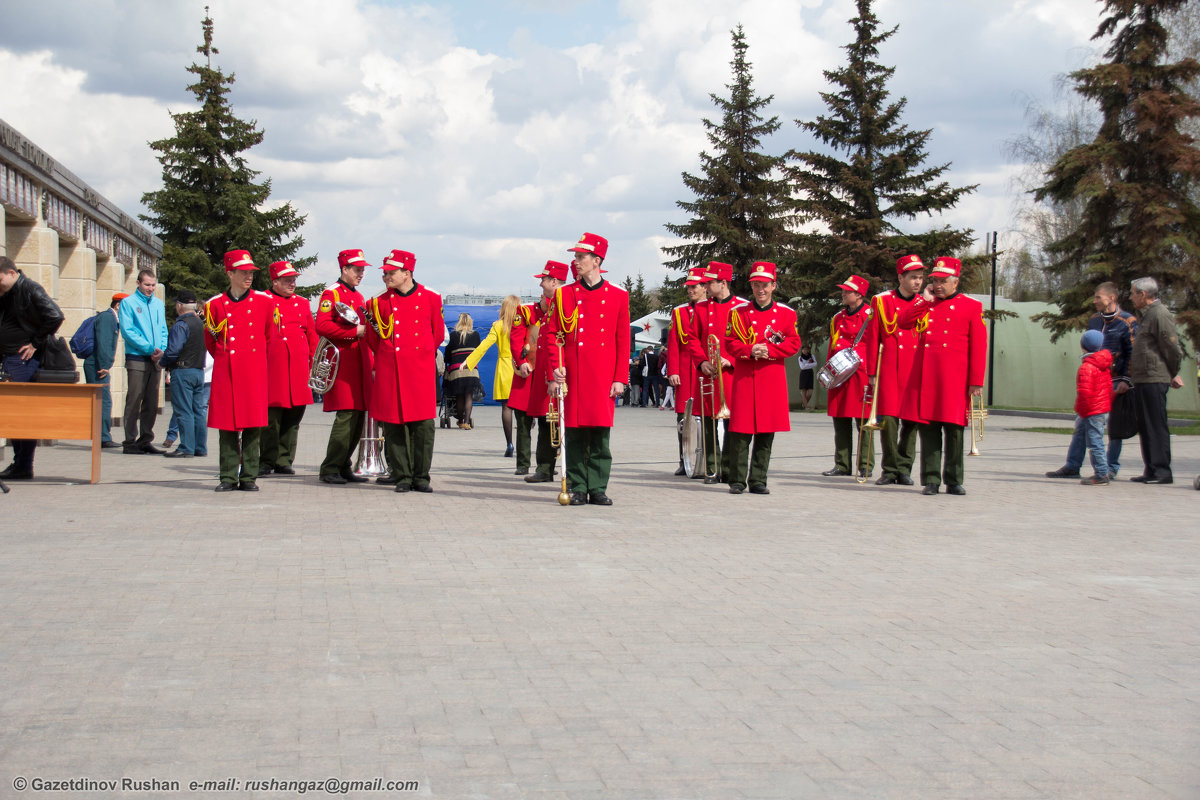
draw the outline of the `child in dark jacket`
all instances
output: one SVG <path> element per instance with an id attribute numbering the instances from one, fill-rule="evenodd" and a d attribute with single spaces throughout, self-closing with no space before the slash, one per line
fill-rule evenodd
<path id="1" fill-rule="evenodd" d="M 1089 330 L 1081 337 L 1082 362 L 1077 374 L 1077 391 L 1074 409 L 1077 415 L 1075 424 L 1078 431 L 1082 425 L 1085 435 L 1090 458 L 1095 474 L 1080 481 L 1085 485 L 1108 485 L 1109 475 L 1104 436 L 1112 401 L 1112 379 L 1110 371 L 1113 361 L 1113 354 L 1103 347 L 1103 335 L 1100 331 Z"/>

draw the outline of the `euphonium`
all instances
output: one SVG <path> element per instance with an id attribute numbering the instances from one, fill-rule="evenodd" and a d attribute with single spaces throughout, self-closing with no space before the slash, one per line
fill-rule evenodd
<path id="1" fill-rule="evenodd" d="M 340 352 L 336 344 L 324 336 L 318 342 L 311 366 L 308 386 L 316 393 L 323 394 L 329 391 L 335 383 L 340 361 Z M 346 322 L 356 327 L 361 323 L 361 316 L 346 303 L 338 302 L 334 304 L 334 311 Z"/>

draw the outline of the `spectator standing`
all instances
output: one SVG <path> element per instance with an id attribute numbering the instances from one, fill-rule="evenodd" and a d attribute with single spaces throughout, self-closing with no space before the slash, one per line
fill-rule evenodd
<path id="1" fill-rule="evenodd" d="M 497 347 L 497 359 L 494 376 L 493 389 L 493 398 L 502 404 L 502 425 L 506 443 L 505 457 L 514 457 L 514 448 L 512 439 L 513 425 L 513 415 L 508 403 L 514 375 L 513 359 L 510 338 L 513 324 L 520 306 L 520 298 L 515 295 L 508 295 L 502 301 L 498 320 L 493 323 L 488 335 L 467 358 L 465 364 L 468 369 L 474 369 L 487 351 L 494 343 Z"/>
<path id="2" fill-rule="evenodd" d="M 62 311 L 41 286 L 24 275 L 10 258 L 0 257 L 0 367 L 5 379 L 15 382 L 29 382 L 40 366 L 39 353 L 65 320 Z M 33 478 L 33 463 L 37 440 L 19 440 L 13 439 L 14 462 L 0 473 L 0 480 L 19 480 Z"/>
<path id="3" fill-rule="evenodd" d="M 98 313 L 93 330 L 95 344 L 92 353 L 84 359 L 83 366 L 85 381 L 90 384 L 99 384 L 103 385 L 102 396 L 101 448 L 114 448 L 120 446 L 111 438 L 112 405 L 111 388 L 111 369 L 114 363 L 119 334 L 119 303 L 129 295 L 125 293 L 117 293 L 112 296 L 109 308 Z"/>
<path id="4" fill-rule="evenodd" d="M 809 409 L 814 390 L 815 369 L 817 365 L 817 359 L 812 355 L 811 348 L 808 344 L 804 344 L 797 358 L 799 369 L 799 387 L 805 410 Z"/>
<path id="5" fill-rule="evenodd" d="M 197 296 L 191 291 L 181 289 L 176 298 L 177 320 L 169 332 L 167 347 L 161 361 L 162 366 L 169 370 L 173 411 L 178 420 L 178 448 L 164 455 L 169 458 L 189 458 L 207 450 L 207 417 L 199 412 L 207 404 L 203 401 L 206 353 L 203 324 L 197 315 Z"/>
<path id="6" fill-rule="evenodd" d="M 1131 302 L 1140 314 L 1137 335 L 1133 343 L 1129 369 L 1139 412 L 1138 431 L 1144 467 L 1143 474 L 1130 479 L 1135 482 L 1149 484 L 1169 484 L 1173 482 L 1170 442 L 1167 415 L 1167 394 L 1170 388 L 1182 388 L 1184 382 L 1179 374 L 1182 356 L 1174 317 L 1158 297 L 1158 284 L 1152 277 L 1142 277 L 1131 282 Z"/>
<path id="7" fill-rule="evenodd" d="M 1093 298 L 1093 303 L 1098 312 L 1089 319 L 1088 329 L 1099 331 L 1103 338 L 1103 347 L 1113 355 L 1111 372 L 1112 390 L 1115 394 L 1124 394 L 1132 389 L 1132 382 L 1129 377 L 1129 364 L 1138 324 L 1135 315 L 1120 308 L 1118 301 L 1118 290 L 1116 284 L 1107 282 L 1098 285 Z M 1068 450 L 1066 464 L 1057 470 L 1045 473 L 1047 478 L 1079 478 L 1087 445 L 1085 432 L 1077 426 Z M 1115 479 L 1119 470 L 1119 460 L 1123 443 L 1121 439 L 1110 438 L 1106 456 L 1109 480 Z"/>
<path id="8" fill-rule="evenodd" d="M 152 270 L 141 270 L 138 275 L 137 290 L 121 301 L 118 313 L 121 334 L 125 343 L 127 391 L 123 417 L 125 436 L 122 451 L 127 454 L 163 454 L 153 443 L 153 428 L 158 409 L 161 370 L 160 361 L 167 344 L 168 334 L 163 301 L 153 296 L 158 281 Z"/>
<path id="9" fill-rule="evenodd" d="M 639 351 L 637 358 L 630 358 L 629 374 L 630 386 L 630 406 L 634 407 L 645 404 L 641 400 L 643 385 L 641 355 Z"/>
<path id="10" fill-rule="evenodd" d="M 1108 485 L 1110 472 L 1104 441 L 1104 436 L 1108 415 L 1112 405 L 1111 370 L 1113 359 L 1112 353 L 1104 347 L 1104 334 L 1096 330 L 1087 330 L 1081 338 L 1082 362 L 1077 373 L 1075 411 L 1077 415 L 1075 423 L 1076 436 L 1082 431 L 1094 470 L 1093 476 L 1080 480 L 1083 485 Z"/>
<path id="11" fill-rule="evenodd" d="M 447 370 L 443 390 L 456 398 L 456 408 L 457 424 L 460 429 L 469 430 L 473 427 L 471 415 L 475 390 L 483 390 L 478 375 L 478 370 L 467 366 L 466 362 L 468 358 L 481 343 L 480 335 L 474 331 L 472 317 L 465 312 L 460 314 L 455 329 L 450 333 L 446 351 Z"/>

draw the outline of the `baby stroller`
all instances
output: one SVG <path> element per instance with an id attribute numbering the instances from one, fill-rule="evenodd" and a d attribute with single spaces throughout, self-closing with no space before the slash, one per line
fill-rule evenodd
<path id="1" fill-rule="evenodd" d="M 439 393 L 441 397 L 439 416 L 439 426 L 442 428 L 451 428 L 451 420 L 457 418 L 457 405 L 456 398 L 441 390 L 439 382 Z"/>

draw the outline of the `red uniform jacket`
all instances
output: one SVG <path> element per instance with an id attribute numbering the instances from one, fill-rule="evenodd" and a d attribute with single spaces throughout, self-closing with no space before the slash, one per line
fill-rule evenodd
<path id="1" fill-rule="evenodd" d="M 552 304 L 548 301 L 544 301 L 520 307 L 510 334 L 510 342 L 515 371 L 523 365 L 533 362 L 534 370 L 528 377 L 522 377 L 515 372 L 509 398 L 508 405 L 533 417 L 545 417 L 548 407 L 548 396 L 547 385 L 550 379 L 550 349 L 555 342 L 546 323 Z M 534 342 L 530 341 L 530 334 L 536 326 L 538 339 Z"/>
<path id="2" fill-rule="evenodd" d="M 556 339 L 549 351 L 551 372 L 563 365 L 566 371 L 565 427 L 612 427 L 615 404 L 610 394 L 613 383 L 627 383 L 630 335 L 628 293 L 604 279 L 592 287 L 588 287 L 580 281 L 562 287 L 556 292 L 555 309 L 542 329 L 550 335 L 564 334 L 561 360 Z"/>
<path id="3" fill-rule="evenodd" d="M 1103 348 L 1085 356 L 1077 373 L 1077 393 L 1074 409 L 1079 416 L 1087 417 L 1110 412 L 1112 405 L 1112 377 L 1110 371 L 1114 359 L 1111 351 Z"/>
<path id="4" fill-rule="evenodd" d="M 788 387 L 785 360 L 800 351 L 801 339 L 797 330 L 797 315 L 791 308 L 774 302 L 763 310 L 752 302 L 735 308 L 731 314 L 726 344 L 733 357 L 733 396 L 737 399 L 731 406 L 730 432 L 747 434 L 769 433 L 790 430 Z M 755 359 L 751 353 L 754 344 L 766 343 L 768 350 L 768 359 Z M 783 337 L 778 343 L 769 340 L 778 338 Z"/>
<path id="5" fill-rule="evenodd" d="M 745 303 L 744 299 L 732 295 L 722 301 L 709 299 L 696 303 L 694 310 L 694 323 L 688 347 L 694 365 L 698 383 L 703 374 L 700 365 L 708 359 L 708 336 L 714 333 L 720 341 L 721 356 L 732 363 L 734 359 L 727 346 L 726 335 L 730 314 L 734 308 Z M 734 406 L 733 387 L 733 369 L 724 369 L 723 374 L 724 393 L 726 404 L 732 412 Z M 703 403 L 704 407 L 702 416 L 710 417 L 714 416 L 714 409 Z M 721 400 L 719 390 L 715 397 L 715 403 L 719 409 Z M 697 404 L 693 403 L 693 413 L 700 413 L 697 409 Z"/>
<path id="6" fill-rule="evenodd" d="M 938 422 L 966 426 L 969 403 L 969 386 L 983 386 L 986 371 L 987 333 L 982 316 L 983 308 L 980 302 L 959 292 L 949 297 L 929 302 L 918 296 L 901 314 L 899 325 L 904 328 L 916 328 L 919 321 L 928 313 L 923 332 L 919 330 L 917 355 L 902 403 L 902 418 L 924 422 Z"/>
<path id="7" fill-rule="evenodd" d="M 339 280 L 325 290 L 321 296 L 315 323 L 317 333 L 336 345 L 340 354 L 339 368 L 335 382 L 323 398 L 323 411 L 356 410 L 366 410 L 371 380 L 371 355 L 366 343 L 356 337 L 356 329 L 336 314 L 332 304 L 339 302 L 345 303 L 357 311 L 365 325 L 365 298 L 354 288 L 348 286 Z"/>
<path id="8" fill-rule="evenodd" d="M 271 292 L 269 296 L 275 301 L 273 316 L 274 335 L 268 347 L 268 406 L 288 408 L 309 405 L 314 401 L 308 383 L 312 360 L 318 339 L 308 298 L 296 295 L 286 299 Z"/>
<path id="9" fill-rule="evenodd" d="M 876 404 L 877 416 L 900 417 L 904 389 L 912 372 L 917 346 L 917 334 L 915 330 L 901 328 L 898 323 L 900 313 L 915 299 L 916 295 L 906 300 L 896 291 L 890 290 L 874 297 L 872 301 L 873 313 L 871 325 L 864 337 L 867 351 L 865 366 L 869 379 L 873 381 L 878 373 L 878 386 Z M 880 359 L 880 343 L 884 347 Z"/>
<path id="10" fill-rule="evenodd" d="M 672 310 L 667 350 L 667 376 L 679 376 L 680 384 L 675 388 L 674 399 L 676 413 L 684 413 L 688 399 L 694 399 L 692 413 L 699 416 L 698 378 L 700 374 L 689 346 L 694 328 L 695 304 L 688 303 L 677 306 Z"/>
<path id="11" fill-rule="evenodd" d="M 864 417 L 864 393 L 867 386 L 868 334 L 864 333 L 863 338 L 854 349 L 861 360 L 860 367 L 848 380 L 828 393 L 828 417 Z M 827 359 L 843 350 L 851 348 L 861 328 L 869 323 L 873 313 L 870 305 L 864 302 L 854 314 L 849 314 L 845 308 L 836 313 L 830 324 L 830 343 Z"/>
<path id="12" fill-rule="evenodd" d="M 440 295 L 419 284 L 415 284 L 406 295 L 392 288 L 368 302 L 367 345 L 374 354 L 374 373 L 369 406 L 371 416 L 379 422 L 406 423 L 434 419 L 437 415 L 437 385 L 436 356 L 444 335 L 442 300 Z"/>
<path id="13" fill-rule="evenodd" d="M 268 350 L 274 335 L 273 317 L 274 303 L 270 295 L 252 290 L 237 301 L 232 300 L 228 293 L 220 294 L 208 300 L 205 306 L 205 346 L 214 360 L 207 426 L 220 430 L 238 431 L 267 425 L 268 391 Z"/>

